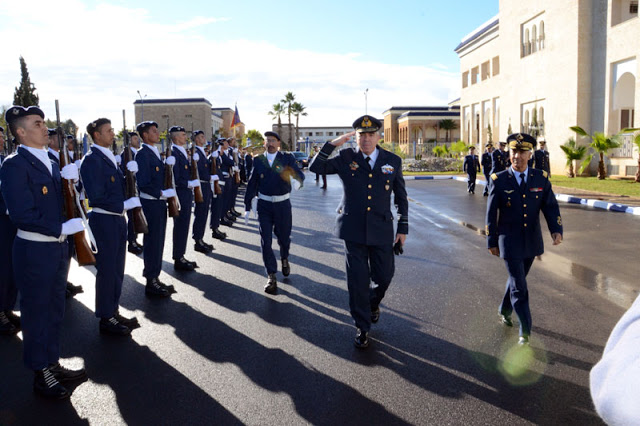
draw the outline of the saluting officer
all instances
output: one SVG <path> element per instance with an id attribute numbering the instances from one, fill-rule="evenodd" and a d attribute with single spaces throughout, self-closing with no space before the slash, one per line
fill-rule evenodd
<path id="1" fill-rule="evenodd" d="M 139 170 L 136 177 L 142 208 L 148 223 L 148 233 L 143 235 L 143 256 L 144 264 L 143 275 L 146 279 L 145 295 L 150 296 L 166 297 L 175 291 L 172 286 L 167 286 L 158 279 L 162 268 L 162 258 L 165 240 L 167 217 L 167 199 L 176 195 L 176 191 L 172 189 L 164 189 L 164 165 L 159 152 L 155 145 L 161 141 L 157 123 L 152 121 L 146 121 L 137 124 L 137 130 L 143 141 L 142 148 L 136 153 L 136 160 Z M 171 156 L 165 160 L 169 164 L 175 164 L 175 158 Z"/>
<path id="2" fill-rule="evenodd" d="M 61 177 L 74 181 L 79 178 L 76 164 L 69 164 L 61 170 L 47 156 L 48 133 L 44 120 L 44 113 L 36 106 L 25 107 L 13 106 L 6 111 L 5 118 L 12 133 L 20 144 L 19 149 L 4 162 L 0 171 L 1 190 L 11 219 L 18 229 L 13 248 L 13 263 L 16 283 L 20 294 L 21 322 L 23 334 L 24 364 L 35 372 L 34 391 L 45 397 L 61 399 L 69 396 L 69 392 L 60 382 L 84 379 L 86 375 L 84 369 L 70 370 L 59 365 L 60 343 L 60 333 L 65 307 L 65 290 L 69 259 L 67 237 L 84 230 L 83 221 L 78 218 L 65 221 L 63 217 L 63 201 Z"/>
<path id="3" fill-rule="evenodd" d="M 467 173 L 468 177 L 468 193 L 473 194 L 475 193 L 476 178 L 477 174 L 480 170 L 480 165 L 477 154 L 475 156 L 475 146 L 470 146 L 468 155 L 465 158 L 463 165 L 463 171 Z"/>
<path id="4" fill-rule="evenodd" d="M 197 130 L 192 134 L 196 148 L 194 155 L 198 170 L 198 175 L 200 180 L 203 199 L 203 203 L 195 203 L 194 212 L 194 219 L 192 229 L 192 237 L 195 243 L 194 248 L 197 252 L 208 253 L 213 250 L 213 245 L 208 244 L 203 241 L 209 211 L 212 197 L 212 191 L 210 183 L 210 163 L 206 155 L 204 148 L 206 141 L 205 133 L 201 130 Z"/>
<path id="5" fill-rule="evenodd" d="M 223 241 L 227 236 L 227 234 L 219 230 L 223 206 L 225 198 L 226 185 L 229 179 L 229 173 L 223 172 L 222 163 L 221 150 L 224 143 L 224 139 L 219 139 L 212 143 L 212 151 L 209 157 L 209 162 L 216 162 L 216 167 L 217 175 L 211 175 L 211 181 L 212 183 L 217 180 L 222 194 L 212 194 L 211 205 L 210 227 L 212 231 L 212 237 Z"/>
<path id="6" fill-rule="evenodd" d="M 539 141 L 540 148 L 534 152 L 534 168 L 540 170 L 545 170 L 550 176 L 550 166 L 549 153 L 546 149 L 546 141 L 543 139 Z"/>
<path id="7" fill-rule="evenodd" d="M 504 258 L 508 276 L 505 293 L 499 308 L 500 321 L 507 326 L 512 327 L 511 315 L 514 310 L 520 322 L 519 345 L 528 345 L 531 332 L 531 317 L 526 277 L 536 256 L 541 255 L 544 251 L 539 215 L 541 210 L 544 215 L 555 246 L 561 243 L 563 232 L 562 221 L 559 209 L 547 172 L 528 168 L 528 161 L 536 144 L 536 139 L 525 133 L 511 134 L 507 139 L 511 152 L 511 167 L 503 172 L 491 175 L 492 182 L 486 212 L 486 228 L 488 248 L 491 254 Z"/>
<path id="8" fill-rule="evenodd" d="M 141 254 L 143 251 L 143 246 L 137 242 L 137 234 L 135 234 L 132 210 L 127 210 L 128 224 L 128 232 L 127 234 L 128 246 L 127 250 L 131 253 L 137 255 Z M 137 152 L 140 148 L 140 139 L 138 133 L 134 132 L 129 132 L 129 148 L 131 151 L 131 158 L 134 159 Z M 124 164 L 120 164 L 121 170 L 126 174 L 126 169 Z"/>
<path id="9" fill-rule="evenodd" d="M 408 232 L 408 201 L 402 171 L 402 160 L 396 155 L 378 147 L 379 133 L 382 123 L 374 117 L 366 115 L 355 120 L 352 127 L 356 130 L 325 144 L 310 165 L 310 171 L 319 174 L 338 174 L 343 183 L 344 194 L 337 222 L 337 236 L 345 241 L 347 280 L 350 310 L 357 329 L 354 345 L 359 348 L 366 348 L 369 344 L 368 336 L 371 325 L 379 320 L 380 310 L 379 306 L 389 286 L 394 274 L 394 251 L 401 254 Z M 335 158 L 328 159 L 333 150 L 348 141 L 355 133 L 358 149 L 342 149 Z M 400 216 L 395 237 L 391 207 L 391 193 Z M 374 288 L 370 288 L 371 281 L 378 285 Z"/>
<path id="10" fill-rule="evenodd" d="M 188 238 L 191 215 L 191 207 L 193 200 L 193 188 L 200 185 L 199 180 L 191 180 L 190 161 L 185 148 L 187 140 L 186 130 L 180 126 L 174 126 L 169 129 L 169 133 L 172 141 L 172 156 L 176 159 L 173 168 L 175 187 L 181 208 L 179 216 L 173 217 L 173 251 L 174 269 L 184 271 L 193 271 L 197 266 L 196 262 L 189 261 L 185 259 L 186 246 Z"/>
<path id="11" fill-rule="evenodd" d="M 132 329 L 140 326 L 136 318 L 125 318 L 119 314 L 119 303 L 124 275 L 127 237 L 127 224 L 124 216 L 125 211 L 141 206 L 139 198 L 135 197 L 125 200 L 125 181 L 123 172 L 118 166 L 111 148 L 115 135 L 109 119 L 100 117 L 87 125 L 87 132 L 93 140 L 92 148 L 82 160 L 81 174 L 92 211 L 89 214 L 89 223 L 96 241 L 98 251 L 95 256 L 96 260 L 96 303 L 95 314 L 99 320 L 99 331 L 106 334 L 117 335 L 129 335 Z M 137 169 L 137 162 L 129 161 L 125 166 L 127 170 L 135 173 Z"/>
<path id="12" fill-rule="evenodd" d="M 277 294 L 277 263 L 272 247 L 272 234 L 275 233 L 280 249 L 282 272 L 285 277 L 290 274 L 290 265 L 288 260 L 291 241 L 292 216 L 290 197 L 292 179 L 298 181 L 302 187 L 304 175 L 297 165 L 293 154 L 279 152 L 281 141 L 277 132 L 267 131 L 265 135 L 265 153 L 256 157 L 253 164 L 253 170 L 247 185 L 244 202 L 245 206 L 245 222 L 248 218 L 254 196 L 258 197 L 257 209 L 261 239 L 261 246 L 262 256 L 268 278 L 264 291 L 269 294 Z"/>
<path id="13" fill-rule="evenodd" d="M 485 145 L 485 151 L 482 155 L 481 164 L 483 173 L 485 177 L 485 181 L 486 181 L 483 193 L 483 196 L 488 196 L 491 171 L 492 163 L 492 158 L 493 144 L 490 142 Z"/>

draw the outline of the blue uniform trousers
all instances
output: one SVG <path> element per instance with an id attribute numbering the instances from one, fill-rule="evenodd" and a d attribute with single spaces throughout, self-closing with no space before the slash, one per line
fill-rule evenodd
<path id="1" fill-rule="evenodd" d="M 180 213 L 178 216 L 173 218 L 173 259 L 177 260 L 183 257 L 186 251 L 186 246 L 188 238 L 190 221 L 191 221 L 191 208 L 193 200 L 193 193 L 191 189 L 187 188 L 176 188 L 177 195 L 181 206 Z"/>
<path id="2" fill-rule="evenodd" d="M 506 284 L 506 288 L 504 297 L 499 309 L 501 315 L 509 316 L 514 310 L 520 322 L 520 336 L 530 336 L 532 323 L 529 305 L 529 298 L 526 277 L 532 265 L 534 257 L 521 259 L 509 258 L 504 259 L 509 277 Z"/>
<path id="3" fill-rule="evenodd" d="M 267 274 L 275 274 L 277 271 L 277 262 L 272 247 L 272 234 L 275 233 L 280 249 L 280 258 L 288 258 L 291 239 L 292 219 L 291 204 L 289 199 L 279 202 L 271 202 L 259 199 L 257 209 L 259 224 L 259 230 L 261 237 L 261 248 L 263 261 Z"/>
<path id="4" fill-rule="evenodd" d="M 0 304 L 0 311 L 6 311 L 15 309 L 17 297 L 17 289 L 13 272 L 12 249 L 17 230 L 15 226 L 3 211 L 0 215 Z"/>
<path id="5" fill-rule="evenodd" d="M 137 234 L 135 232 L 134 227 L 133 214 L 132 210 L 128 210 L 126 214 L 127 214 L 127 241 L 130 243 L 135 242 L 137 238 Z"/>
<path id="6" fill-rule="evenodd" d="M 483 193 L 483 195 L 488 195 L 489 191 L 489 186 L 491 181 L 489 172 L 484 172 L 485 179 L 486 181 Z"/>
<path id="7" fill-rule="evenodd" d="M 24 364 L 32 370 L 39 370 L 58 362 L 60 350 L 60 331 L 65 309 L 65 302 L 66 284 L 69 260 L 68 255 L 68 242 L 35 242 L 16 237 L 13 247 L 13 269 L 20 272 L 15 274 L 16 282 L 20 295 L 21 323 L 23 335 Z"/>
<path id="8" fill-rule="evenodd" d="M 350 311 L 356 326 L 365 332 L 369 332 L 371 325 L 371 308 L 379 305 L 387 290 L 394 275 L 395 261 L 393 251 L 393 245 L 367 245 L 345 240 L 346 264 Z M 373 288 L 369 285 L 371 281 L 378 285 Z"/>
<path id="9" fill-rule="evenodd" d="M 203 239 L 206 226 L 206 223 L 210 207 L 212 197 L 212 193 L 210 184 L 201 181 L 201 188 L 203 196 L 203 203 L 195 203 L 194 212 L 194 220 L 192 228 L 192 238 L 196 241 Z"/>
<path id="10" fill-rule="evenodd" d="M 99 318 L 111 318 L 118 309 L 124 275 L 126 251 L 127 227 L 125 217 L 91 212 L 89 219 L 89 223 L 97 243 L 98 251 L 96 255 L 96 304 L 95 315 Z"/>
<path id="11" fill-rule="evenodd" d="M 222 207 L 220 215 L 221 219 L 225 217 L 227 213 L 235 203 L 233 183 L 232 184 L 232 179 L 226 178 L 224 187 L 223 196 Z"/>
<path id="12" fill-rule="evenodd" d="M 141 203 L 148 225 L 148 233 L 144 234 L 143 241 L 144 248 L 143 253 L 144 264 L 143 275 L 145 278 L 150 279 L 159 277 L 162 267 L 162 260 L 166 230 L 167 216 L 167 203 L 163 200 L 150 200 L 142 198 Z"/>
<path id="13" fill-rule="evenodd" d="M 223 185 L 221 185 L 222 193 L 216 196 L 212 193 L 211 204 L 210 227 L 212 230 L 217 229 L 220 225 L 221 214 L 224 197 L 224 192 L 225 190 Z"/>
<path id="14" fill-rule="evenodd" d="M 468 175 L 468 192 L 473 192 L 475 191 L 476 181 L 476 173 L 470 174 L 472 173 L 467 173 Z"/>

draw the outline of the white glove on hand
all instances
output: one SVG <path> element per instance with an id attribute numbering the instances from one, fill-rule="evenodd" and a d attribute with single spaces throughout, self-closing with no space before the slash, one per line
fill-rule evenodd
<path id="1" fill-rule="evenodd" d="M 124 201 L 124 210 L 127 211 L 137 207 L 141 207 L 141 203 L 139 197 L 132 197 Z"/>
<path id="2" fill-rule="evenodd" d="M 211 181 L 212 183 L 219 180 L 219 176 L 217 175 L 211 175 L 210 179 L 210 183 Z"/>
<path id="3" fill-rule="evenodd" d="M 194 153 L 193 157 L 193 161 L 197 161 L 195 162 L 199 161 L 199 157 L 200 158 L 198 154 L 199 153 Z"/>
<path id="4" fill-rule="evenodd" d="M 177 196 L 175 189 L 171 189 L 162 190 L 161 192 L 161 199 L 166 199 Z"/>
<path id="5" fill-rule="evenodd" d="M 77 181 L 79 179 L 79 175 L 78 168 L 75 164 L 69 164 L 62 168 L 61 173 L 62 178 L 66 179 L 67 180 Z"/>
<path id="6" fill-rule="evenodd" d="M 67 235 L 65 236 L 72 235 L 84 231 L 84 224 L 81 218 L 74 218 L 69 220 L 68 220 L 62 224 L 61 235 Z"/>
<path id="7" fill-rule="evenodd" d="M 237 166 L 233 166 L 233 171 L 236 172 L 240 172 L 240 168 Z"/>
<path id="8" fill-rule="evenodd" d="M 302 185 L 299 180 L 292 178 L 291 181 L 292 188 L 295 190 L 300 190 L 302 187 Z"/>
<path id="9" fill-rule="evenodd" d="M 175 165 L 176 161 L 175 157 L 174 156 L 170 156 L 165 159 L 165 164 L 172 166 Z"/>
<path id="10" fill-rule="evenodd" d="M 132 160 L 133 161 L 129 161 L 126 165 L 127 170 L 135 174 L 136 173 L 137 173 L 139 169 L 138 164 L 136 161 Z"/>
<path id="11" fill-rule="evenodd" d="M 122 162 L 122 158 L 120 154 L 116 155 L 115 154 L 116 164 L 119 166 Z"/>
<path id="12" fill-rule="evenodd" d="M 246 211 L 245 209 L 244 216 L 244 221 L 245 225 L 248 225 L 249 221 L 249 219 L 250 211 Z"/>
<path id="13" fill-rule="evenodd" d="M 78 169 L 79 170 L 81 166 L 82 162 L 82 160 L 76 160 L 74 163 Z"/>
<path id="14" fill-rule="evenodd" d="M 197 179 L 193 180 L 189 180 L 188 183 L 188 188 L 191 188 L 200 187 L 200 181 Z"/>
<path id="15" fill-rule="evenodd" d="M 216 157 L 217 159 L 219 155 L 219 151 L 217 150 L 215 151 L 210 155 L 215 159 Z"/>

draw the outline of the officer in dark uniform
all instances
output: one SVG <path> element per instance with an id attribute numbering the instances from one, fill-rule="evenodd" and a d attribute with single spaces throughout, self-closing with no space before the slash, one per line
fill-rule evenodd
<path id="1" fill-rule="evenodd" d="M 500 151 L 503 157 L 504 168 L 507 169 L 511 166 L 510 153 L 509 149 L 506 142 L 500 142 Z"/>
<path id="2" fill-rule="evenodd" d="M 12 249 L 17 229 L 10 219 L 4 199 L 0 191 L 0 272 L 0 310 L 0 335 L 14 335 L 20 331 L 20 318 L 13 313 L 17 299 L 17 289 L 14 278 L 12 260 Z M 5 140 L 4 128 L 0 126 L 0 146 L 4 146 Z M 6 157 L 3 154 L 0 158 L 0 168 Z M 11 153 L 5 152 L 6 156 Z"/>
<path id="3" fill-rule="evenodd" d="M 345 241 L 346 263 L 350 310 L 357 329 L 355 344 L 357 348 L 366 348 L 369 343 L 368 336 L 371 324 L 378 321 L 380 313 L 379 305 L 387 290 L 394 274 L 394 252 L 400 254 L 408 232 L 408 201 L 402 171 L 402 160 L 396 155 L 378 147 L 379 133 L 382 123 L 373 117 L 366 115 L 355 120 L 352 127 L 356 130 L 325 144 L 310 165 L 310 171 L 319 174 L 338 174 L 343 183 L 344 195 L 337 222 L 337 236 Z M 342 149 L 335 158 L 327 159 L 333 150 L 348 141 L 355 133 L 359 149 Z M 395 237 L 391 200 L 392 193 L 400 216 Z M 370 288 L 371 281 L 378 285 L 374 288 Z"/>
<path id="4" fill-rule="evenodd" d="M 197 251 L 203 253 L 210 253 L 213 249 L 213 245 L 208 244 L 203 241 L 206 225 L 212 197 L 212 191 L 210 183 L 210 163 L 206 155 L 204 148 L 206 141 L 205 133 L 201 130 L 196 130 L 193 134 L 195 148 L 194 155 L 198 170 L 198 176 L 200 181 L 203 198 L 203 202 L 199 203 L 195 203 L 194 212 L 194 219 L 192 229 L 192 237 L 195 243 L 193 248 Z"/>
<path id="5" fill-rule="evenodd" d="M 500 148 L 496 149 L 491 152 L 492 165 L 491 166 L 491 174 L 496 174 L 506 169 L 506 165 L 505 160 L 503 155 L 502 146 L 505 145 L 505 142 L 499 142 Z M 488 184 L 492 183 L 488 181 Z"/>
<path id="6" fill-rule="evenodd" d="M 272 247 L 272 233 L 275 233 L 280 249 L 282 272 L 285 277 L 290 274 L 290 265 L 288 259 L 291 240 L 292 218 L 290 195 L 292 185 L 290 181 L 295 180 L 302 186 L 304 179 L 304 175 L 297 165 L 295 158 L 292 154 L 279 152 L 281 142 L 280 137 L 276 132 L 269 131 L 265 134 L 265 153 L 256 157 L 253 164 L 253 170 L 247 185 L 244 202 L 245 206 L 245 222 L 248 218 L 254 196 L 258 197 L 257 209 L 261 239 L 261 246 L 262 256 L 268 278 L 264 291 L 269 294 L 277 294 L 277 263 Z"/>
<path id="7" fill-rule="evenodd" d="M 232 151 L 229 145 L 229 139 L 223 139 L 222 142 L 219 153 L 220 167 L 223 177 L 220 183 L 224 182 L 224 188 L 222 196 L 221 212 L 220 217 L 220 224 L 231 227 L 237 218 L 230 212 L 230 211 L 235 200 L 234 195 L 236 187 L 234 179 L 234 173 L 235 163 L 232 156 Z"/>
<path id="8" fill-rule="evenodd" d="M 84 379 L 86 375 L 84 369 L 70 370 L 59 365 L 60 343 L 60 333 L 65 307 L 65 290 L 69 259 L 67 237 L 85 229 L 81 219 L 64 220 L 61 176 L 70 180 L 78 180 L 78 172 L 76 164 L 69 164 L 61 170 L 49 159 L 45 149 L 48 144 L 48 133 L 44 120 L 44 113 L 36 106 L 27 107 L 13 106 L 6 111 L 5 118 L 13 135 L 21 145 L 16 153 L 7 158 L 0 169 L 1 189 L 11 220 L 18 229 L 13 246 L 13 264 L 16 282 L 20 295 L 21 321 L 23 336 L 25 366 L 35 371 L 34 391 L 45 397 L 60 399 L 69 397 L 69 392 L 60 382 Z"/>
<path id="9" fill-rule="evenodd" d="M 467 173 L 468 177 L 468 193 L 473 194 L 475 193 L 476 178 L 477 172 L 481 171 L 480 170 L 480 165 L 477 154 L 475 156 L 475 147 L 470 145 L 469 150 L 469 154 L 465 158 L 463 165 L 463 171 Z"/>
<path id="10" fill-rule="evenodd" d="M 234 163 L 232 170 L 232 174 L 231 185 L 233 192 L 231 196 L 229 208 L 228 213 L 228 218 L 235 222 L 236 218 L 241 216 L 242 214 L 235 209 L 236 202 L 238 193 L 239 187 L 242 181 L 236 182 L 235 176 L 236 172 L 240 176 L 240 164 L 241 154 L 239 151 L 238 143 L 236 137 L 231 137 L 233 138 L 229 138 L 229 149 L 228 154 Z"/>
<path id="11" fill-rule="evenodd" d="M 99 331 L 106 334 L 117 335 L 130 335 L 131 329 L 140 327 L 136 318 L 129 319 L 119 315 L 119 303 L 124 275 L 127 237 L 127 226 L 125 216 L 125 211 L 141 205 L 138 196 L 125 200 L 125 181 L 124 176 L 111 149 L 112 143 L 115 136 L 110 120 L 100 117 L 87 125 L 87 132 L 93 140 L 93 146 L 82 162 L 81 174 L 92 210 L 89 214 L 89 223 L 96 241 L 98 251 L 96 255 L 96 317 L 100 318 Z M 125 167 L 135 173 L 138 164 L 131 160 Z"/>
<path id="12" fill-rule="evenodd" d="M 172 287 L 164 284 L 158 279 L 162 268 L 162 257 L 165 239 L 167 216 L 167 199 L 176 195 L 176 191 L 172 189 L 164 189 L 164 165 L 159 152 L 155 145 L 161 141 L 157 123 L 152 121 L 146 121 L 137 124 L 137 130 L 143 141 L 142 147 L 136 155 L 136 160 L 139 170 L 136 176 L 142 207 L 148 224 L 148 233 L 143 236 L 143 252 L 144 266 L 143 275 L 146 279 L 145 294 L 149 296 L 167 297 L 174 291 Z M 175 163 L 176 159 L 171 156 L 165 160 L 168 164 Z"/>
<path id="13" fill-rule="evenodd" d="M 540 170 L 546 171 L 550 176 L 550 166 L 549 153 L 546 149 L 546 140 L 540 140 L 539 144 L 540 148 L 534 152 L 534 168 Z"/>
<path id="14" fill-rule="evenodd" d="M 491 175 L 492 182 L 486 211 L 486 228 L 488 248 L 492 254 L 503 258 L 509 275 L 503 300 L 499 308 L 500 321 L 505 325 L 512 326 L 511 315 L 514 310 L 520 322 L 520 335 L 519 344 L 528 345 L 531 332 L 531 318 L 526 277 L 536 256 L 541 255 L 544 251 L 539 215 L 541 210 L 544 215 L 555 246 L 561 243 L 563 232 L 562 222 L 558 205 L 546 172 L 528 168 L 528 161 L 536 144 L 536 139 L 526 133 L 511 134 L 507 140 L 510 146 L 512 167 L 502 172 Z"/>
<path id="15" fill-rule="evenodd" d="M 211 204 L 210 227 L 212 231 L 212 237 L 223 241 L 228 235 L 218 229 L 221 223 L 222 207 L 224 203 L 224 195 L 226 188 L 226 184 L 229 178 L 229 173 L 227 172 L 225 177 L 222 166 L 221 149 L 224 144 L 223 139 L 219 139 L 212 143 L 212 151 L 209 157 L 209 162 L 216 162 L 216 170 L 217 174 L 211 175 L 211 182 L 218 181 L 218 184 L 221 190 L 221 194 L 212 194 Z"/>
<path id="16" fill-rule="evenodd" d="M 246 176 L 246 180 L 247 182 L 251 174 L 253 166 L 253 157 L 251 153 L 247 150 L 244 155 L 244 163 Z"/>
<path id="17" fill-rule="evenodd" d="M 486 183 L 483 192 L 483 196 L 488 196 L 490 179 L 492 164 L 492 158 L 493 144 L 490 142 L 485 145 L 485 151 L 482 155 L 481 163 L 482 167 L 483 175 L 484 173 Z"/>
<path id="18" fill-rule="evenodd" d="M 143 251 L 143 246 L 137 242 L 137 234 L 135 234 L 132 210 L 127 210 L 128 233 L 127 234 L 128 246 L 127 250 L 131 253 L 137 255 L 141 254 Z M 131 151 L 131 158 L 134 159 L 137 152 L 140 148 L 140 139 L 138 133 L 134 132 L 129 132 L 129 148 Z M 121 170 L 126 174 L 126 169 L 124 165 L 120 163 Z"/>

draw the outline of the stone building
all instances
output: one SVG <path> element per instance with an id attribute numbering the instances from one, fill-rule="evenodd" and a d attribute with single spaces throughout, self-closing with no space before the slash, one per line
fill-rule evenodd
<path id="1" fill-rule="evenodd" d="M 291 149 L 294 150 L 310 153 L 314 146 L 322 146 L 325 142 L 330 141 L 346 133 L 352 132 L 353 128 L 349 126 L 318 126 L 314 127 L 298 127 L 298 140 Z M 295 124 L 290 126 L 286 123 L 283 123 L 279 134 L 283 142 L 288 143 L 289 134 L 291 131 L 291 140 L 295 141 Z M 272 124 L 272 131 L 279 132 L 277 124 Z"/>

